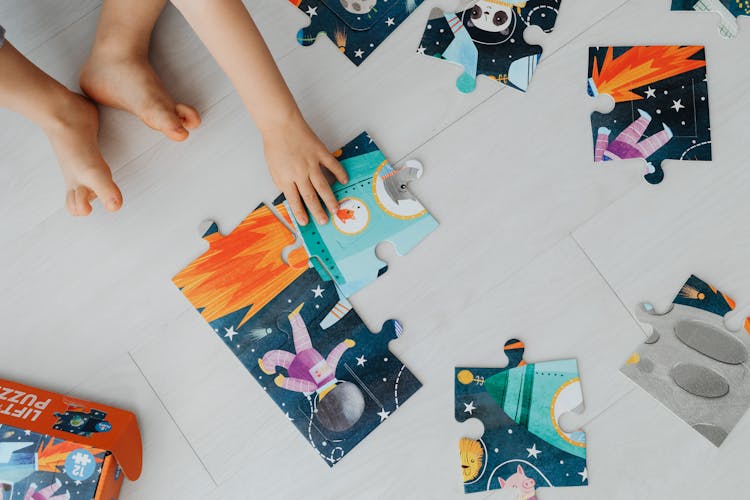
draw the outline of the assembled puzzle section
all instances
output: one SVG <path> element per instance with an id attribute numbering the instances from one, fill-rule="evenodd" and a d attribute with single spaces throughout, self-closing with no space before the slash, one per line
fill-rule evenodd
<path id="1" fill-rule="evenodd" d="M 671 10 L 676 11 L 686 11 L 713 12 L 719 14 L 721 18 L 719 29 L 721 36 L 725 38 L 733 38 L 738 35 L 739 29 L 737 18 L 739 16 L 750 16 L 750 0 L 672 0 Z"/>
<path id="2" fill-rule="evenodd" d="M 102 405 L 72 398 L 5 380 L 0 380 L 0 500 L 116 500 L 126 474 L 131 480 L 137 479 L 141 471 L 141 441 L 135 417 L 132 413 Z"/>
<path id="3" fill-rule="evenodd" d="M 680 291 L 667 312 L 658 314 L 650 303 L 643 303 L 638 313 L 639 320 L 652 326 L 653 332 L 643 345 L 628 359 L 621 371 L 691 426 L 715 445 L 719 447 L 750 406 L 750 383 L 747 378 L 747 363 L 750 350 L 750 319 L 746 320 L 744 330 L 733 332 L 726 328 L 724 316 L 736 307 L 731 298 L 695 276 L 691 276 Z"/>
<path id="4" fill-rule="evenodd" d="M 320 35 L 327 36 L 338 48 L 342 53 L 356 65 L 361 64 L 424 0 L 290 0 L 291 3 L 307 14 L 310 19 L 310 24 L 298 32 L 297 39 L 302 46 L 312 45 Z"/>
<path id="5" fill-rule="evenodd" d="M 519 489 L 521 499 L 534 499 L 536 487 L 585 486 L 588 481 L 586 462 L 586 439 L 584 431 L 566 432 L 560 427 L 559 420 L 564 413 L 582 411 L 583 400 L 576 360 L 563 360 L 529 364 L 523 360 L 525 344 L 515 338 L 506 342 L 504 349 L 510 363 L 504 368 L 488 368 L 460 367 L 455 369 L 455 417 L 460 423 L 472 418 L 478 418 L 484 425 L 484 434 L 478 439 L 462 438 L 459 444 L 464 490 L 468 493 L 503 488 Z"/>
<path id="6" fill-rule="evenodd" d="M 631 159 L 643 159 L 647 165 L 645 179 L 652 184 L 660 183 L 664 177 L 662 162 L 668 160 L 708 161 L 712 158 L 705 49 L 699 46 L 612 46 L 589 48 L 588 92 L 590 96 L 609 95 L 615 102 L 613 111 L 607 114 L 592 112 L 591 119 L 595 163 Z"/>
<path id="7" fill-rule="evenodd" d="M 303 240 L 307 253 L 316 259 L 311 260 L 323 279 L 332 276 L 347 298 L 355 292 L 372 282 L 387 270 L 386 263 L 377 258 L 375 251 L 378 244 L 385 241 L 392 243 L 399 255 L 405 255 L 438 226 L 437 222 L 410 191 L 407 184 L 423 175 L 423 166 L 415 160 L 410 160 L 400 167 L 393 167 L 367 133 L 364 132 L 335 153 L 350 178 L 346 186 L 338 183 L 331 186 L 340 206 L 326 225 L 319 225 L 312 216 L 306 226 L 295 225 Z"/>
<path id="8" fill-rule="evenodd" d="M 173 278 L 183 293 L 321 457 L 330 467 L 336 463 L 381 423 L 390 417 L 421 385 L 401 361 L 388 350 L 388 344 L 402 333 L 401 324 L 388 320 L 379 334 L 370 332 L 330 277 L 322 278 L 319 270 L 313 269 L 301 247 L 288 256 L 289 265 L 282 260 L 282 250 L 294 242 L 294 236 L 267 206 L 261 204 L 231 233 L 225 236 L 220 234 L 215 224 L 204 235 L 210 249 Z M 288 224 L 292 224 L 286 208 L 281 203 L 275 207 Z"/>
<path id="9" fill-rule="evenodd" d="M 460 65 L 463 70 L 456 83 L 457 89 L 465 94 L 475 90 L 477 75 L 484 75 L 521 91 L 526 91 L 542 53 L 542 47 L 528 44 L 524 39 L 524 31 L 531 26 L 536 26 L 549 34 L 554 28 L 562 0 L 481 0 L 470 3 L 462 12 L 449 13 L 436 9 L 432 10 L 417 53 L 432 56 Z"/>

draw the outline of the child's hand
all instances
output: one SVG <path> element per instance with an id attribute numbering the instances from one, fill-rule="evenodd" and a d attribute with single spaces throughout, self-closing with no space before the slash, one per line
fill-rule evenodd
<path id="1" fill-rule="evenodd" d="M 321 198 L 332 215 L 338 208 L 338 203 L 328 182 L 329 172 L 342 184 L 348 183 L 348 178 L 341 164 L 332 156 L 301 116 L 282 126 L 263 131 L 264 151 L 269 171 L 274 182 L 283 192 L 290 205 L 297 222 L 301 225 L 306 225 L 309 221 L 305 208 L 305 204 L 319 224 L 326 224 L 329 220 L 320 202 Z"/>

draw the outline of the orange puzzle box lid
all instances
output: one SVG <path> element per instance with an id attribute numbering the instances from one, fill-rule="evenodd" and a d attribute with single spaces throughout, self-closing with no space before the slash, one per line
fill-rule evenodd
<path id="1" fill-rule="evenodd" d="M 142 445 L 136 418 L 131 412 L 71 397 L 0 379 L 0 500 L 114 500 L 118 498 L 124 477 L 134 481 L 140 476 L 142 465 Z"/>

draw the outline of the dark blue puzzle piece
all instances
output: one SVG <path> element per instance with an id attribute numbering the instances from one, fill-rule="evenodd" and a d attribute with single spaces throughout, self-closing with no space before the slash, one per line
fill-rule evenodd
<path id="1" fill-rule="evenodd" d="M 504 488 L 520 489 L 521 498 L 534 498 L 536 487 L 555 486 L 582 486 L 588 483 L 585 448 L 585 436 L 583 432 L 567 433 L 560 429 L 557 419 L 560 415 L 578 408 L 582 401 L 575 359 L 532 364 L 527 364 L 522 360 L 524 345 L 521 341 L 511 340 L 506 343 L 505 350 L 510 362 L 506 368 L 474 368 L 460 367 L 455 369 L 455 417 L 460 423 L 472 418 L 478 418 L 484 424 L 484 433 L 478 440 L 463 438 L 459 444 L 465 493 Z"/>
<path id="2" fill-rule="evenodd" d="M 385 420 L 422 385 L 401 361 L 388 350 L 388 343 L 401 335 L 402 327 L 397 321 L 387 321 L 379 333 L 370 332 L 353 309 L 348 310 L 332 324 L 330 313 L 342 310 L 341 299 L 333 282 L 321 280 L 318 272 L 311 267 L 265 307 L 278 315 L 278 331 L 251 344 L 239 356 L 240 360 L 329 466 L 333 465 Z M 307 350 L 300 347 L 301 341 L 287 317 L 293 309 L 300 306 L 299 316 L 310 338 Z M 268 327 L 252 318 L 241 330 Z M 329 362 L 333 352 L 344 349 L 337 362 Z M 318 381 L 315 374 L 308 375 L 318 369 L 322 370 Z M 299 379 L 299 385 L 289 383 Z"/>
<path id="3" fill-rule="evenodd" d="M 561 0 L 479 0 L 467 9 L 456 13 L 444 13 L 438 9 L 433 10 L 417 52 L 453 62 L 463 67 L 463 72 L 456 84 L 460 91 L 466 93 L 473 91 L 476 85 L 476 75 L 484 75 L 522 91 L 526 91 L 542 53 L 542 47 L 526 43 L 522 34 L 528 26 L 537 26 L 545 32 L 551 32 L 555 25 L 560 6 Z"/>
<path id="4" fill-rule="evenodd" d="M 361 64 L 424 0 L 289 0 L 310 17 L 310 25 L 299 30 L 297 37 L 298 42 L 305 47 L 313 44 L 320 34 L 324 34 L 337 46 L 340 51 L 356 65 Z"/>
<path id="5" fill-rule="evenodd" d="M 595 163 L 628 159 L 643 159 L 647 164 L 645 179 L 652 184 L 659 184 L 664 178 L 663 161 L 668 159 L 690 161 L 709 161 L 712 157 L 708 91 L 705 50 L 698 46 L 625 46 L 621 47 L 591 47 L 589 53 L 588 90 L 589 96 L 610 95 L 616 103 L 613 111 L 607 114 L 592 112 L 591 119 Z"/>

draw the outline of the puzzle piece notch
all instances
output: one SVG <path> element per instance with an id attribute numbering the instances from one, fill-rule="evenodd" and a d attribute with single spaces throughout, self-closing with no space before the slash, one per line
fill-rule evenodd
<path id="1" fill-rule="evenodd" d="M 515 338 L 506 343 L 504 349 L 509 361 L 505 368 L 455 368 L 456 387 L 455 416 L 459 423 L 475 417 L 484 423 L 484 433 L 479 440 L 464 438 L 459 442 L 465 493 L 501 488 L 519 488 L 523 495 L 533 495 L 536 486 L 567 486 L 582 485 L 587 481 L 585 435 L 582 431 L 567 433 L 559 426 L 559 418 L 564 414 L 582 409 L 582 395 L 576 360 L 567 360 L 528 364 L 523 360 L 524 344 Z"/>
<path id="2" fill-rule="evenodd" d="M 312 45 L 322 34 L 330 39 L 349 60 L 359 66 L 424 0 L 290 0 L 292 4 L 307 14 L 311 23 L 297 32 L 297 42 L 303 46 Z"/>
<path id="3" fill-rule="evenodd" d="M 719 32 L 722 37 L 728 39 L 734 38 L 738 35 L 739 27 L 737 20 L 738 16 L 742 15 L 746 16 L 750 15 L 750 3 L 745 0 L 672 0 L 671 10 L 678 11 L 713 12 L 720 16 Z"/>
<path id="4" fill-rule="evenodd" d="M 737 306 L 732 299 L 696 276 L 690 276 L 666 312 L 657 312 L 651 303 L 644 302 L 636 313 L 639 320 L 652 326 L 653 332 L 642 346 L 632 354 L 620 370 L 716 446 L 720 446 L 750 405 L 750 386 L 745 379 L 744 366 L 750 356 L 750 320 L 746 324 L 745 330 L 731 331 L 724 321 L 725 316 Z"/>
<path id="5" fill-rule="evenodd" d="M 332 276 L 342 290 L 345 297 L 350 297 L 360 289 L 372 282 L 387 270 L 387 264 L 377 257 L 375 249 L 382 241 L 391 243 L 399 255 L 405 255 L 437 227 L 437 223 L 409 189 L 410 182 L 420 178 L 424 170 L 422 164 L 416 160 L 407 160 L 402 167 L 393 167 L 367 133 L 363 132 L 336 153 L 349 178 L 347 185 L 334 184 L 332 188 L 340 204 L 339 210 L 331 216 L 327 224 L 321 226 L 313 217 L 305 227 L 295 223 L 295 227 L 303 242 L 307 255 L 318 259 L 311 259 L 313 266 L 324 276 Z"/>
<path id="6" fill-rule="evenodd" d="M 531 79 L 542 54 L 542 46 L 527 43 L 524 32 L 530 27 L 538 27 L 542 32 L 549 33 L 554 29 L 561 2 L 557 0 L 479 0 L 470 3 L 461 11 L 455 13 L 434 9 L 431 13 L 417 53 L 436 57 L 458 65 L 463 69 L 455 85 L 461 93 L 470 93 L 476 88 L 476 76 L 483 75 L 524 92 L 528 89 Z"/>
<path id="7" fill-rule="evenodd" d="M 659 184 L 664 178 L 662 162 L 666 160 L 711 161 L 711 141 L 705 51 L 702 46 L 609 46 L 611 47 L 590 47 L 587 92 L 593 98 L 608 94 L 616 104 L 610 113 L 591 113 L 591 122 L 594 147 L 594 161 L 598 163 L 621 160 L 640 159 L 646 163 L 645 179 L 652 184 Z"/>

